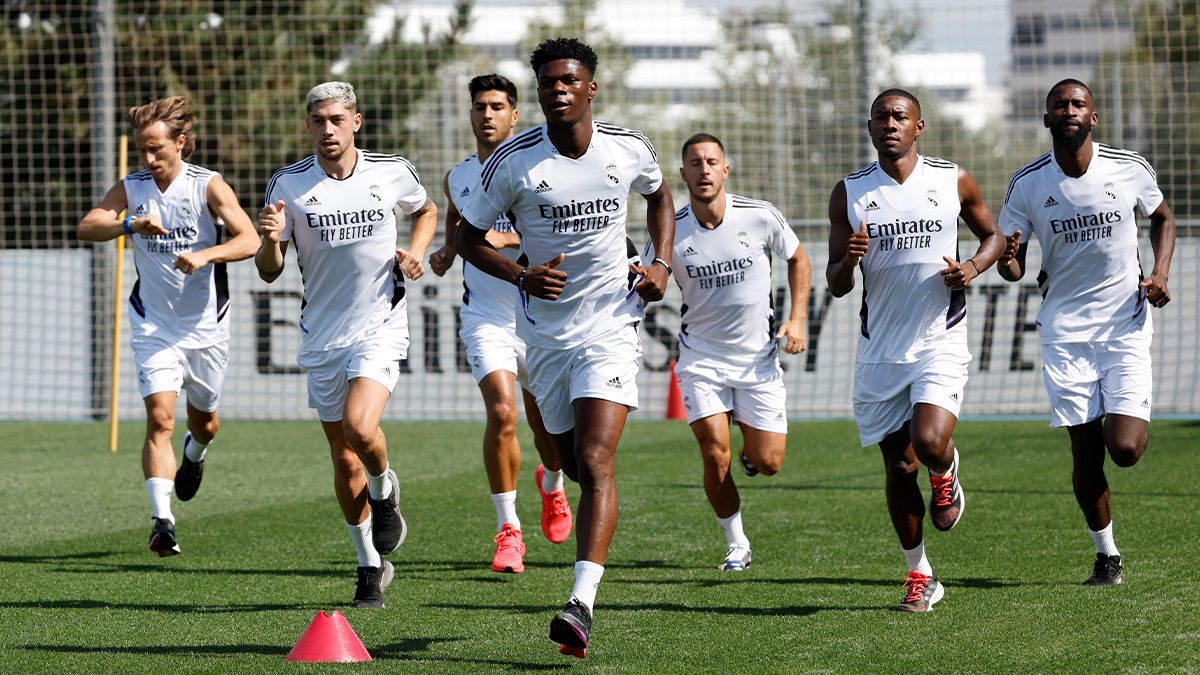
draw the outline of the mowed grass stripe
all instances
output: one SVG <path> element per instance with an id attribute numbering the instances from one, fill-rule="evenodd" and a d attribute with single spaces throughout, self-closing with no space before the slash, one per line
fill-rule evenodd
<path id="1" fill-rule="evenodd" d="M 698 451 L 686 425 L 663 422 L 631 422 L 619 452 L 620 522 L 598 601 L 593 647 L 584 663 L 559 656 L 545 636 L 546 625 L 570 589 L 575 540 L 554 547 L 541 537 L 532 475 L 537 457 L 526 431 L 518 505 L 528 544 L 525 575 L 497 575 L 488 571 L 494 518 L 481 463 L 480 424 L 386 424 L 412 535 L 392 558 L 398 573 L 383 611 L 345 609 L 353 591 L 353 557 L 331 489 L 328 453 L 316 422 L 228 422 L 214 445 L 203 488 L 193 502 L 175 505 L 184 555 L 160 560 L 144 548 L 150 521 L 137 457 L 141 429 L 126 424 L 120 454 L 108 456 L 103 425 L 4 424 L 0 548 L 0 666 L 7 672 L 332 672 L 346 667 L 288 665 L 282 658 L 318 609 L 341 607 L 378 661 L 351 669 L 413 672 L 583 668 L 604 671 L 803 671 L 1187 670 L 1200 660 L 1200 580 L 1194 570 L 1200 550 L 1200 473 L 1193 455 L 1200 426 L 1188 421 L 1154 422 L 1151 449 L 1138 468 L 1110 472 L 1118 543 L 1128 563 L 1128 583 L 1113 589 L 1084 589 L 1077 584 L 1090 572 L 1091 546 L 1071 491 L 1067 436 L 1038 422 L 963 422 L 956 434 L 968 504 L 963 522 L 948 535 L 926 528 L 928 555 L 947 586 L 946 598 L 930 616 L 905 616 L 888 610 L 899 600 L 903 561 L 886 515 L 878 450 L 859 448 L 852 422 L 793 423 L 784 470 L 777 477 L 747 479 L 735 468 L 756 561 L 744 574 L 717 573 L 724 542 L 703 495 Z"/>

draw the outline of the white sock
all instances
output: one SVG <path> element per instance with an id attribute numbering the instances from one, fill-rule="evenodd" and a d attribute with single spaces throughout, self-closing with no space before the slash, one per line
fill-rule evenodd
<path id="1" fill-rule="evenodd" d="M 391 481 L 386 479 L 390 464 L 385 466 L 384 471 L 378 476 L 372 474 L 366 470 L 370 498 L 378 501 L 389 497 L 391 492 Z"/>
<path id="2" fill-rule="evenodd" d="M 563 489 L 563 474 L 561 470 L 551 470 L 543 466 L 544 470 L 542 481 L 542 490 L 547 493 L 551 493 Z"/>
<path id="3" fill-rule="evenodd" d="M 369 517 L 357 525 L 346 523 L 347 530 L 356 552 L 358 565 L 364 567 L 378 567 L 382 566 L 382 561 L 372 542 L 372 535 L 371 520 Z"/>
<path id="4" fill-rule="evenodd" d="M 510 524 L 514 529 L 521 530 L 521 524 L 516 511 L 516 502 L 517 490 L 507 492 L 490 494 L 495 508 L 497 519 L 497 531 L 501 530 L 505 524 Z"/>
<path id="5" fill-rule="evenodd" d="M 171 510 L 170 499 L 174 484 L 174 480 L 160 477 L 152 477 L 145 480 L 146 489 L 149 496 L 154 518 L 161 518 L 169 520 L 174 524 L 174 518 Z"/>
<path id="6" fill-rule="evenodd" d="M 925 553 L 923 541 L 912 549 L 902 549 L 909 571 L 918 571 L 928 576 L 932 576 L 933 571 Z"/>
<path id="7" fill-rule="evenodd" d="M 1111 519 L 1109 525 L 1098 531 L 1091 531 L 1089 527 L 1089 533 L 1094 543 L 1096 552 L 1109 556 L 1120 555 L 1115 543 L 1113 535 L 1113 524 Z"/>
<path id="8" fill-rule="evenodd" d="M 604 572 L 604 566 L 590 561 L 576 561 L 575 566 L 575 580 L 571 598 L 576 599 L 592 611 L 598 587 Z"/>
<path id="9" fill-rule="evenodd" d="M 719 523 L 723 529 L 728 546 L 732 546 L 736 544 L 742 544 L 749 548 L 749 542 L 743 530 L 742 518 L 740 510 L 727 518 L 718 518 Z"/>
<path id="10" fill-rule="evenodd" d="M 201 443 L 196 440 L 194 436 L 190 436 L 190 442 L 185 445 L 184 449 L 184 453 L 189 460 L 196 463 L 202 462 L 205 457 L 208 444 Z"/>

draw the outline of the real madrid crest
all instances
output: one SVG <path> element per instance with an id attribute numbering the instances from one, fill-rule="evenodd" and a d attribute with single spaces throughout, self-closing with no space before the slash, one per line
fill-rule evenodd
<path id="1" fill-rule="evenodd" d="M 620 185 L 620 179 L 617 167 L 615 164 L 609 164 L 606 168 L 606 174 L 609 181 L 615 185 Z"/>
<path id="2" fill-rule="evenodd" d="M 369 188 L 369 193 L 372 198 L 377 202 L 382 202 L 382 198 L 380 194 L 380 186 L 376 185 L 370 185 Z"/>

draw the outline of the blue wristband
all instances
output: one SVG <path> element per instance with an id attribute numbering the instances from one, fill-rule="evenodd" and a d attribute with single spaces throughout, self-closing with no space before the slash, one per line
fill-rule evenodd
<path id="1" fill-rule="evenodd" d="M 125 233 L 130 235 L 134 234 L 132 226 L 132 222 L 134 221 L 135 217 L 131 215 L 126 217 L 123 221 L 122 225 Z"/>

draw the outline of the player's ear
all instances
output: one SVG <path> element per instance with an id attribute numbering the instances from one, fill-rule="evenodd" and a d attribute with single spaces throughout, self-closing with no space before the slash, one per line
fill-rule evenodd
<path id="1" fill-rule="evenodd" d="M 915 136 L 919 137 L 922 135 L 925 124 L 924 119 L 919 119 L 916 124 L 916 129 Z"/>
<path id="2" fill-rule="evenodd" d="M 512 119 L 514 128 L 519 119 L 519 113 L 518 109 L 514 107 L 512 111 Z"/>
<path id="3" fill-rule="evenodd" d="M 589 102 L 596 95 L 598 90 L 598 84 L 594 79 L 589 82 L 588 89 L 588 96 Z"/>
<path id="4" fill-rule="evenodd" d="M 362 114 L 356 111 L 354 114 L 354 132 L 358 132 L 361 128 L 363 121 Z"/>

